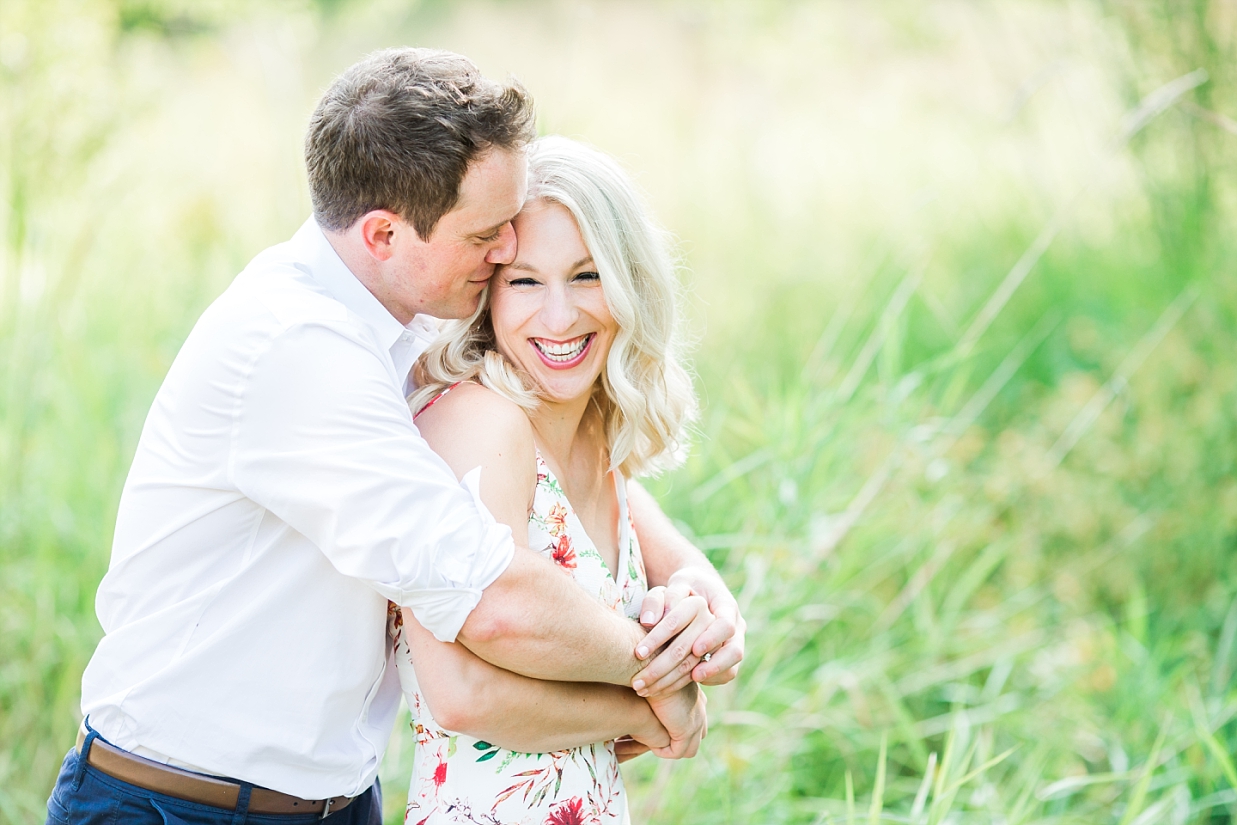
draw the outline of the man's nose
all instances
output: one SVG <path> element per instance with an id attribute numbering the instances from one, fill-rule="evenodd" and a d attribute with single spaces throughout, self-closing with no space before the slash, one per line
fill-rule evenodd
<path id="1" fill-rule="evenodd" d="M 517 244 L 515 231 L 511 222 L 507 222 L 500 231 L 499 237 L 487 254 L 485 259 L 487 263 L 498 265 L 504 265 L 512 263 L 515 259 L 517 250 Z"/>

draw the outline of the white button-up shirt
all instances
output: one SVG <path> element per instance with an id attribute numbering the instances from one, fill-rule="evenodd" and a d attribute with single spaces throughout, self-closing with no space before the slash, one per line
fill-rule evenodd
<path id="1" fill-rule="evenodd" d="M 486 587 L 506 569 L 514 551 L 509 529 L 496 523 L 477 498 L 476 472 L 462 485 L 419 435 L 404 400 L 410 366 L 437 331 L 428 318 L 402 326 L 347 269 L 312 218 L 289 241 L 260 253 L 203 315 L 180 350 L 149 412 L 121 498 L 110 567 L 97 592 L 96 611 L 105 633 L 83 676 L 82 708 L 94 729 L 119 747 L 208 773 L 237 778 L 308 799 L 360 794 L 374 782 L 402 694 L 385 635 L 387 600 L 409 607 L 440 640 L 453 640 Z"/>

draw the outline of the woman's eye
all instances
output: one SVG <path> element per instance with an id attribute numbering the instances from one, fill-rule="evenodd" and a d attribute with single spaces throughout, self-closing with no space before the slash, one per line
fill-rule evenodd
<path id="1" fill-rule="evenodd" d="M 523 277 L 521 278 L 516 278 L 508 280 L 508 284 L 512 286 L 534 286 L 538 283 L 535 279 L 527 277 Z"/>
<path id="2" fill-rule="evenodd" d="M 600 282 L 600 276 L 598 272 L 589 272 L 583 272 L 576 275 L 574 280 L 588 282 Z"/>

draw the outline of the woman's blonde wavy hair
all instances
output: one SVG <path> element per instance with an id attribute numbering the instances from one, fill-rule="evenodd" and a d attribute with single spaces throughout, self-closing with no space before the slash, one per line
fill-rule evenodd
<path id="1" fill-rule="evenodd" d="M 604 423 L 611 466 L 631 478 L 678 465 L 685 454 L 687 429 L 696 412 L 696 401 L 689 374 L 684 366 L 677 311 L 678 289 L 669 236 L 651 218 L 632 180 L 612 158 L 593 148 L 562 137 L 543 137 L 530 145 L 528 203 L 543 201 L 559 204 L 572 214 L 597 268 L 608 308 L 620 327 L 593 395 Z M 487 290 L 477 311 L 469 318 L 445 323 L 439 338 L 421 355 L 413 369 L 418 388 L 408 399 L 414 413 L 449 386 L 473 379 L 531 412 L 541 403 L 534 382 L 497 352 L 491 323 Z"/>

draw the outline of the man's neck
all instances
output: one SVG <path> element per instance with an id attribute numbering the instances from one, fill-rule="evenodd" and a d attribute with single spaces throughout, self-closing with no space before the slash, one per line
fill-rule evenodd
<path id="1" fill-rule="evenodd" d="M 407 326 L 412 320 L 415 314 L 396 305 L 386 292 L 380 266 L 349 230 L 337 231 L 322 229 L 324 236 L 346 267 L 358 280 L 400 324 Z"/>

